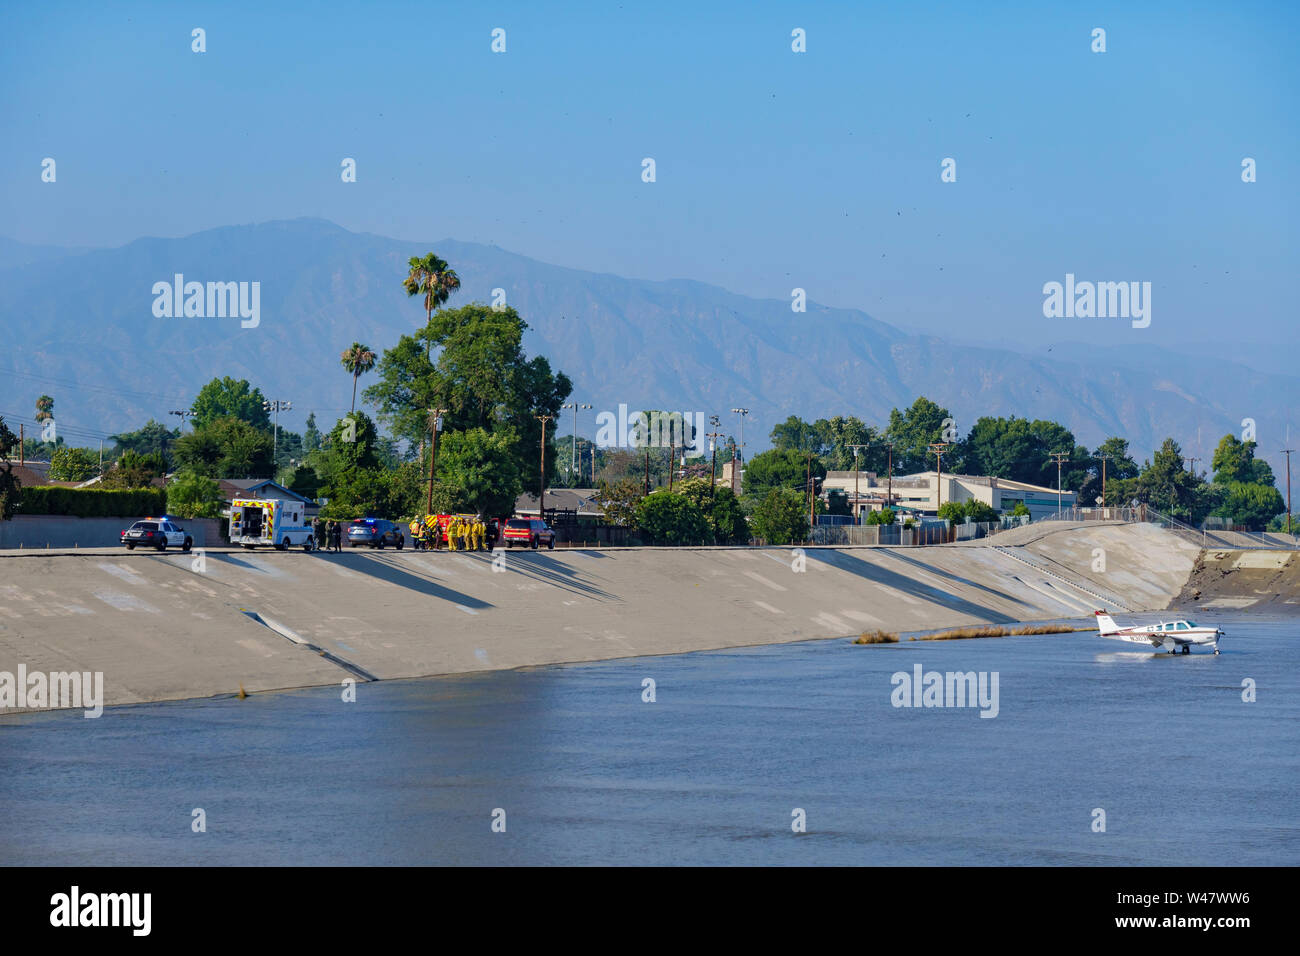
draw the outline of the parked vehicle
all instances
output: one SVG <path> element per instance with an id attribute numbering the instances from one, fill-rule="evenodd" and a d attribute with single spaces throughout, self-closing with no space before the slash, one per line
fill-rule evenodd
<path id="1" fill-rule="evenodd" d="M 347 539 L 350 547 L 355 548 L 364 544 L 374 548 L 382 549 L 389 543 L 400 550 L 404 547 L 405 538 L 400 527 L 390 520 L 373 518 L 365 518 L 352 521 L 347 529 Z"/>
<path id="2" fill-rule="evenodd" d="M 192 547 L 192 537 L 169 517 L 165 516 L 159 518 L 147 518 L 133 523 L 131 527 L 121 532 L 121 541 L 128 550 L 133 550 L 137 545 L 153 547 L 157 550 L 164 551 L 168 545 L 178 546 L 188 553 Z"/>
<path id="3" fill-rule="evenodd" d="M 305 502 L 289 499 L 234 499 L 231 503 L 229 537 L 230 542 L 251 549 L 258 545 L 271 545 L 282 551 L 300 545 L 307 551 L 312 551 L 315 545 L 312 528 L 305 521 Z"/>
<path id="4" fill-rule="evenodd" d="M 503 533 L 503 539 L 508 549 L 517 545 L 530 547 L 536 550 L 542 542 L 546 543 L 547 548 L 553 550 L 555 545 L 555 532 L 544 520 L 529 518 L 514 518 L 507 521 Z"/>

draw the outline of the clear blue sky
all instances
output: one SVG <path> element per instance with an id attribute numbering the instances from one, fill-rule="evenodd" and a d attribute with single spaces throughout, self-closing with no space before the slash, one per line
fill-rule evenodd
<path id="1" fill-rule="evenodd" d="M 312 215 L 396 238 L 482 240 L 554 263 L 645 278 L 693 277 L 751 295 L 785 297 L 798 285 L 816 302 L 861 308 L 902 328 L 1022 345 L 1069 339 L 1160 344 L 1295 342 L 1292 281 L 1297 260 L 1297 3 L 1042 3 L 865 3 L 308 3 L 288 13 L 275 4 L 6 4 L 0 16 L 5 43 L 0 76 L 0 234 L 28 242 L 114 246 L 145 235 L 178 236 L 221 225 Z M 1041 286 L 1072 271 L 1081 279 L 1152 281 L 1153 325 L 1134 331 L 1121 322 L 1043 319 Z M 56 158 L 58 183 L 40 183 L 40 161 Z M 358 160 L 358 183 L 340 182 L 342 158 Z M 942 158 L 957 159 L 957 183 L 940 183 Z M 790 52 L 792 28 L 806 29 L 808 53 Z M 1257 160 L 1258 183 L 1241 183 L 1240 161 Z M 191 53 L 191 28 L 206 29 L 207 53 Z M 641 159 L 656 158 L 658 182 L 641 182 Z M 492 28 L 506 29 L 507 53 L 490 52 Z M 1107 30 L 1107 53 L 1090 51 L 1092 28 Z"/>

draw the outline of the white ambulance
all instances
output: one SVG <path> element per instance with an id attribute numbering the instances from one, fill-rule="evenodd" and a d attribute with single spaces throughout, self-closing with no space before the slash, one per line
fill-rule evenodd
<path id="1" fill-rule="evenodd" d="M 305 517 L 305 502 L 282 499 L 235 499 L 231 502 L 229 533 L 230 542 L 250 549 L 258 545 L 271 545 L 282 551 L 300 545 L 309 552 L 315 547 L 313 532 Z"/>

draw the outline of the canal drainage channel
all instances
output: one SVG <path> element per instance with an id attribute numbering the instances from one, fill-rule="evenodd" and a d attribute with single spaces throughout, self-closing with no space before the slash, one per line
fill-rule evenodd
<path id="1" fill-rule="evenodd" d="M 356 665 L 330 652 L 311 643 L 280 623 L 263 617 L 256 612 L 241 607 L 241 612 L 250 619 L 276 633 L 296 645 L 315 652 L 320 656 L 364 681 L 372 682 L 380 679 Z"/>

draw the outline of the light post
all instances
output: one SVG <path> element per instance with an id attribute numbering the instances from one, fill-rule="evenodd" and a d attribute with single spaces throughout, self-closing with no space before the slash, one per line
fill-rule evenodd
<path id="1" fill-rule="evenodd" d="M 1282 452 L 1286 455 L 1287 463 L 1287 533 L 1292 534 L 1291 482 L 1291 475 L 1290 456 L 1294 450 L 1292 449 L 1283 449 Z"/>
<path id="2" fill-rule="evenodd" d="M 194 412 L 190 410 L 172 410 L 167 414 L 178 416 L 181 420 L 181 430 L 183 431 L 184 424 L 186 419 L 193 416 Z"/>
<path id="3" fill-rule="evenodd" d="M 273 448 L 273 470 L 276 466 L 276 459 L 278 455 L 278 411 L 288 411 L 292 409 L 292 402 L 278 399 L 269 399 L 263 401 L 263 406 L 266 411 L 273 413 L 274 417 Z"/>
<path id="4" fill-rule="evenodd" d="M 718 431 L 720 424 L 720 420 L 716 414 L 710 417 L 710 424 L 714 430 L 705 434 L 710 440 L 711 466 L 710 501 L 711 505 L 714 498 L 714 493 L 716 485 L 716 438 L 720 437 L 722 433 Z"/>
<path id="5" fill-rule="evenodd" d="M 744 448 L 743 435 L 744 421 L 749 413 L 749 409 L 745 408 L 732 408 L 731 413 L 740 415 L 739 436 L 739 448 Z M 731 479 L 731 490 L 734 496 L 735 490 L 737 463 L 737 446 L 733 443 L 733 449 Z"/>
<path id="6" fill-rule="evenodd" d="M 566 403 L 560 406 L 564 409 L 572 409 L 574 414 L 574 425 L 572 449 L 572 462 L 570 480 L 574 481 L 574 474 L 577 473 L 577 484 L 581 483 L 576 441 L 578 426 L 578 409 L 590 410 L 594 407 L 590 404 L 573 402 L 575 403 Z"/>

